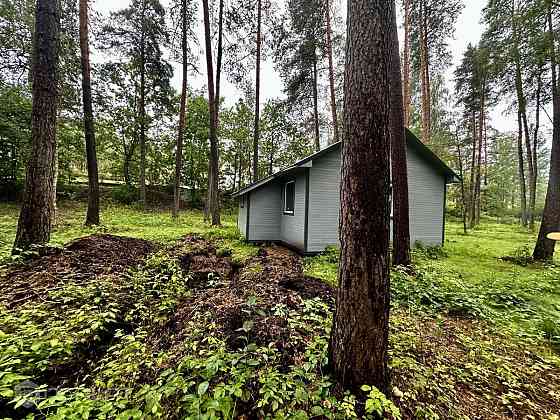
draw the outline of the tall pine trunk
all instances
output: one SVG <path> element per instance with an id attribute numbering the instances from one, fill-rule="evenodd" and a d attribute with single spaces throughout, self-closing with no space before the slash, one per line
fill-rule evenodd
<path id="1" fill-rule="evenodd" d="M 90 61 L 89 56 L 88 17 L 88 0 L 80 0 L 79 7 L 80 31 L 80 44 L 81 56 L 82 78 L 83 104 L 84 116 L 84 127 L 88 176 L 88 205 L 85 225 L 99 225 L 100 221 L 99 212 L 99 193 L 98 170 L 96 148 L 92 102 Z"/>
<path id="2" fill-rule="evenodd" d="M 320 151 L 320 136 L 319 123 L 318 100 L 318 79 L 317 60 L 317 56 L 315 47 L 314 46 L 313 55 L 313 107 L 314 127 L 314 131 L 315 147 L 316 151 Z"/>
<path id="3" fill-rule="evenodd" d="M 422 116 L 421 120 L 422 128 L 422 141 L 425 143 L 430 143 L 431 139 L 431 93 L 429 67 L 429 53 L 428 38 L 427 19 L 426 5 L 422 2 L 420 2 L 420 57 L 421 79 L 421 108 Z"/>
<path id="4" fill-rule="evenodd" d="M 518 139 L 517 143 L 518 159 L 518 169 L 519 177 L 520 193 L 521 215 L 521 222 L 522 226 L 527 227 L 528 222 L 527 207 L 526 179 L 525 172 L 524 164 L 523 141 L 523 136 L 522 119 L 521 114 L 518 110 Z"/>
<path id="5" fill-rule="evenodd" d="M 556 43 L 553 25 L 552 12 L 549 7 L 547 17 L 551 41 L 550 56 L 552 71 L 553 120 L 553 135 L 549 179 L 544 212 L 538 238 L 533 255 L 536 260 L 543 261 L 552 260 L 555 249 L 555 242 L 547 238 L 547 235 L 560 230 L 560 88 L 558 82 L 558 77 L 556 51 Z"/>
<path id="6" fill-rule="evenodd" d="M 513 43 L 513 52 L 515 68 L 515 86 L 517 98 L 518 110 L 521 123 L 520 133 L 522 137 L 522 144 L 524 137 L 527 156 L 528 183 L 529 185 L 529 205 L 525 205 L 526 220 L 524 226 L 528 224 L 533 230 L 534 226 L 534 209 L 531 204 L 536 201 L 536 188 L 533 188 L 533 182 L 536 175 L 534 171 L 531 142 L 527 114 L 527 102 L 524 90 L 521 63 L 521 59 L 519 49 L 519 30 L 517 22 L 516 9 L 515 0 L 512 3 L 512 21 Z M 525 180 L 525 189 L 527 184 Z M 521 157 L 523 152 L 521 150 Z M 536 181 L 534 184 L 536 186 Z"/>
<path id="7" fill-rule="evenodd" d="M 340 141 L 337 112 L 336 101 L 335 87 L 334 66 L 333 62 L 332 39 L 332 30 L 330 12 L 330 1 L 326 0 L 326 50 L 328 58 L 329 74 L 329 82 L 331 106 L 331 110 L 333 127 L 333 142 L 335 143 Z"/>
<path id="8" fill-rule="evenodd" d="M 464 233 L 467 234 L 468 230 L 467 230 L 466 197 L 464 178 L 463 159 L 462 155 L 459 134 L 457 131 L 456 135 L 458 168 L 459 168 L 460 183 L 461 197 L 461 208 L 463 227 Z"/>
<path id="9" fill-rule="evenodd" d="M 470 176 L 469 193 L 469 227 L 474 227 L 475 223 L 475 216 L 476 194 L 476 183 L 475 185 L 476 177 L 475 178 L 476 170 L 476 163 L 477 141 L 477 136 L 476 117 L 474 109 L 472 112 L 472 145 L 471 168 Z"/>
<path id="10" fill-rule="evenodd" d="M 253 151 L 253 183 L 258 180 L 259 147 L 260 131 L 260 84 L 261 62 L 261 45 L 262 41 L 261 36 L 262 0 L 257 0 L 257 26 L 256 49 L 256 65 L 255 88 L 255 117 L 254 128 Z"/>
<path id="11" fill-rule="evenodd" d="M 142 6 L 141 20 L 142 30 L 140 44 L 140 96 L 139 100 L 140 114 L 140 137 L 139 141 L 140 145 L 140 168 L 139 181 L 140 203 L 145 210 L 147 204 L 146 193 L 146 109 L 145 105 L 146 85 L 146 68 L 145 64 L 146 58 L 145 25 L 145 4 L 143 1 Z"/>
<path id="12" fill-rule="evenodd" d="M 214 84 L 214 76 L 210 27 L 208 0 L 203 0 L 204 29 L 205 33 L 206 60 L 207 68 L 208 96 L 210 120 L 209 131 L 210 148 L 209 171 L 209 179 L 210 179 L 207 203 L 208 212 L 213 226 L 220 225 L 219 192 L 219 162 L 217 132 L 217 121 Z"/>
<path id="13" fill-rule="evenodd" d="M 183 143 L 184 132 L 186 116 L 187 99 L 188 57 L 187 34 L 187 0 L 182 0 L 181 6 L 182 32 L 181 37 L 182 65 L 182 78 L 181 93 L 179 117 L 178 132 L 176 143 L 175 170 L 174 201 L 173 214 L 173 218 L 177 218 L 180 210 L 181 196 L 181 177 L 182 165 Z"/>
<path id="14" fill-rule="evenodd" d="M 392 51 L 390 76 L 391 90 L 391 106 L 392 138 L 391 151 L 393 223 L 393 265 L 398 266 L 411 266 L 410 244 L 408 175 L 406 145 L 406 136 L 403 107 L 403 89 L 401 75 L 401 68 L 398 37 L 397 31 L 393 31 L 391 43 Z M 393 25 L 397 27 L 396 10 Z"/>
<path id="15" fill-rule="evenodd" d="M 410 40 L 411 32 L 411 0 L 404 0 L 404 39 L 403 62 L 403 91 L 404 125 L 408 128 L 411 122 L 411 38 Z"/>
<path id="16" fill-rule="evenodd" d="M 32 72 L 32 111 L 31 120 L 32 142 L 31 153 L 27 166 L 24 197 L 19 217 L 17 231 L 13 249 L 13 253 L 17 254 L 22 250 L 26 250 L 35 244 L 44 244 L 49 241 L 52 223 L 54 178 L 55 174 L 57 102 L 58 95 L 57 82 L 59 19 L 57 2 L 46 0 L 37 0 L 36 6 Z"/>
<path id="17" fill-rule="evenodd" d="M 394 1 L 376 0 L 349 0 L 348 4 L 344 112 L 344 140 L 342 154 L 341 212 L 340 223 L 341 254 L 336 308 L 330 342 L 330 365 L 336 377 L 346 387 L 357 392 L 363 384 L 371 384 L 387 394 L 389 386 L 388 352 L 389 314 L 389 245 L 390 147 L 393 136 L 391 113 L 391 79 L 393 48 L 392 40 L 397 29 L 394 23 Z"/>

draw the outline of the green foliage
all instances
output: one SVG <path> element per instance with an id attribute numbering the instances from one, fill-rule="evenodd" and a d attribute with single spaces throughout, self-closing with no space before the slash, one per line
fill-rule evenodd
<path id="1" fill-rule="evenodd" d="M 139 195 L 137 187 L 127 185 L 121 185 L 116 187 L 112 189 L 111 194 L 111 198 L 117 203 L 128 205 L 130 205 L 137 202 Z"/>

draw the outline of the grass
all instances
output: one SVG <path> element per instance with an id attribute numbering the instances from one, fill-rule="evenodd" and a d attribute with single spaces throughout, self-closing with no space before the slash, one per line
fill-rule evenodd
<path id="1" fill-rule="evenodd" d="M 486 223 L 465 235 L 459 223 L 448 223 L 445 248 L 416 250 L 413 257 L 417 272 L 415 278 L 399 271 L 393 272 L 393 298 L 396 307 L 403 305 L 439 313 L 443 311 L 452 315 L 482 318 L 510 331 L 513 336 L 532 339 L 552 339 L 560 341 L 560 265 L 528 264 L 524 266 L 501 260 L 507 256 L 520 257 L 522 261 L 529 256 L 535 241 L 535 235 L 517 226 Z M 338 267 L 336 250 L 330 250 L 321 256 L 306 258 L 305 267 L 308 275 L 324 279 L 331 284 L 336 284 Z"/>
<path id="2" fill-rule="evenodd" d="M 196 402 L 204 413 L 212 407 L 230 408 L 216 396 L 239 389 L 259 399 L 258 405 L 273 418 L 300 418 L 333 405 L 331 412 L 349 412 L 348 397 L 341 401 L 331 387 L 332 381 L 324 372 L 331 318 L 330 309 L 307 300 L 301 308 L 287 316 L 281 304 L 269 320 L 282 318 L 297 331 L 303 331 L 305 356 L 300 365 L 279 368 L 275 347 L 248 345 L 245 350 L 233 353 L 219 335 L 215 317 L 205 312 L 201 303 L 185 312 L 179 309 L 193 297 L 175 260 L 162 251 L 149 258 L 147 265 L 128 274 L 124 283 L 81 284 L 79 279 L 51 292 L 50 298 L 22 309 L 0 309 L 4 326 L 0 332 L 0 360 L 9 372 L 35 376 L 37 371 L 64 361 L 75 361 L 84 335 L 112 334 L 114 311 L 120 321 L 131 319 L 141 327 L 114 335 L 102 361 L 93 361 L 95 388 L 86 381 L 77 391 L 59 392 L 50 410 L 60 417 L 109 408 L 119 414 L 125 407 L 130 414 L 147 413 L 154 418 L 165 418 L 182 395 L 184 411 L 194 409 Z M 404 418 L 539 418 L 557 420 L 560 403 L 560 266 L 535 264 L 519 265 L 500 259 L 505 256 L 516 256 L 522 263 L 536 236 L 516 226 L 486 223 L 464 236 L 460 224 L 448 223 L 445 248 L 425 248 L 414 251 L 415 275 L 399 270 L 392 271 L 392 303 L 390 345 L 390 363 L 396 404 Z M 97 232 L 146 239 L 168 244 L 189 233 L 197 233 L 239 259 L 254 255 L 258 249 L 239 240 L 235 215 L 224 215 L 221 228 L 212 228 L 203 222 L 200 212 L 183 212 L 177 222 L 167 213 L 110 205 L 102 210 L 103 227 L 92 229 L 83 227 L 84 204 L 65 202 L 60 205 L 58 222 L 51 241 L 55 246 Z M 155 350 L 149 335 L 155 332 L 160 339 L 164 320 L 178 318 L 186 312 L 188 324 L 172 352 Z M 332 249 L 319 256 L 304 259 L 305 274 L 336 284 L 338 252 Z M 14 205 L 0 204 L 0 258 L 7 258 L 14 238 L 18 209 Z M 239 330 L 250 331 L 254 325 L 263 325 L 262 310 L 248 299 L 242 313 L 252 319 Z M 99 401 L 99 387 L 127 389 L 126 401 L 109 394 Z M 245 275 L 266 277 L 270 274 L 257 265 L 241 268 Z M 10 385 L 21 377 L 0 374 L 0 397 L 3 384 Z M 226 309 L 231 303 L 215 298 L 212 302 Z M 237 367 L 240 359 L 252 357 L 247 366 Z M 248 409 L 235 393 L 235 404 Z M 343 414 L 328 418 L 352 418 Z M 283 417 L 282 412 L 301 415 Z M 309 401 L 320 402 L 312 409 Z M 212 369 L 219 362 L 219 372 Z"/>
<path id="3" fill-rule="evenodd" d="M 206 237 L 220 239 L 220 246 L 231 249 L 239 259 L 251 255 L 255 252 L 254 248 L 242 242 L 237 231 L 235 214 L 222 214 L 222 226 L 217 228 L 212 227 L 204 223 L 202 213 L 198 211 L 182 211 L 177 221 L 173 220 L 169 211 L 153 210 L 142 211 L 135 207 L 109 204 L 103 207 L 101 212 L 102 226 L 91 228 L 84 226 L 84 221 L 86 208 L 84 203 L 64 201 L 59 204 L 57 222 L 51 236 L 51 244 L 59 246 L 77 238 L 97 233 L 109 233 L 114 235 L 131 237 L 165 243 L 174 241 L 189 233 L 200 234 Z M 0 203 L 0 261 L 5 260 L 9 257 L 15 236 L 19 209 L 15 204 Z"/>

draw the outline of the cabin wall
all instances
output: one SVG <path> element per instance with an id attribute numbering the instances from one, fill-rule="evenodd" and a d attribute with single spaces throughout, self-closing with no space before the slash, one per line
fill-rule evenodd
<path id="1" fill-rule="evenodd" d="M 248 207 L 248 199 L 251 193 L 239 197 L 237 225 L 238 228 L 243 237 L 246 237 L 247 218 L 248 212 L 247 213 Z"/>
<path id="2" fill-rule="evenodd" d="M 275 183 L 271 183 L 259 189 L 251 191 L 249 195 L 248 211 L 249 215 L 249 233 L 245 232 L 246 239 L 250 241 L 276 241 L 280 238 L 281 212 L 281 188 L 279 184 Z"/>
<path id="3" fill-rule="evenodd" d="M 411 243 L 413 246 L 418 242 L 431 246 L 442 245 L 444 224 L 444 215 L 446 180 L 444 176 L 439 174 L 416 153 L 408 148 L 407 153 L 409 192 L 410 225 Z"/>
<path id="4" fill-rule="evenodd" d="M 339 246 L 339 218 L 340 196 L 341 162 L 341 157 L 340 148 L 314 161 L 310 171 L 310 177 L 309 181 L 310 187 L 309 198 L 308 241 L 307 252 L 321 252 L 328 246 Z"/>
<path id="5" fill-rule="evenodd" d="M 280 190 L 281 202 L 278 211 L 281 220 L 280 229 L 280 240 L 303 251 L 305 250 L 305 241 L 304 237 L 305 225 L 306 197 L 306 174 L 299 174 L 292 179 L 288 179 L 284 182 L 280 183 Z M 283 190 L 285 182 L 295 180 L 295 206 L 293 215 L 284 215 Z"/>
<path id="6" fill-rule="evenodd" d="M 443 239 L 445 188 L 446 181 L 444 176 L 434 171 L 433 167 L 424 160 L 411 148 L 407 146 L 407 157 L 409 194 L 411 245 L 421 242 L 426 245 L 441 245 Z M 339 246 L 339 218 L 341 167 L 341 153 L 339 149 L 314 161 L 310 173 L 309 214 L 309 227 L 307 252 L 322 252 L 327 246 Z"/>

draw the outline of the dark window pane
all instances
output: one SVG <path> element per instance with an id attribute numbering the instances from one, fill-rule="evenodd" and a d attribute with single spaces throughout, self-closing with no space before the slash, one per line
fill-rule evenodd
<path id="1" fill-rule="evenodd" d="M 295 182 L 290 182 L 285 185 L 285 206 L 284 211 L 291 214 L 294 213 L 295 201 Z"/>

